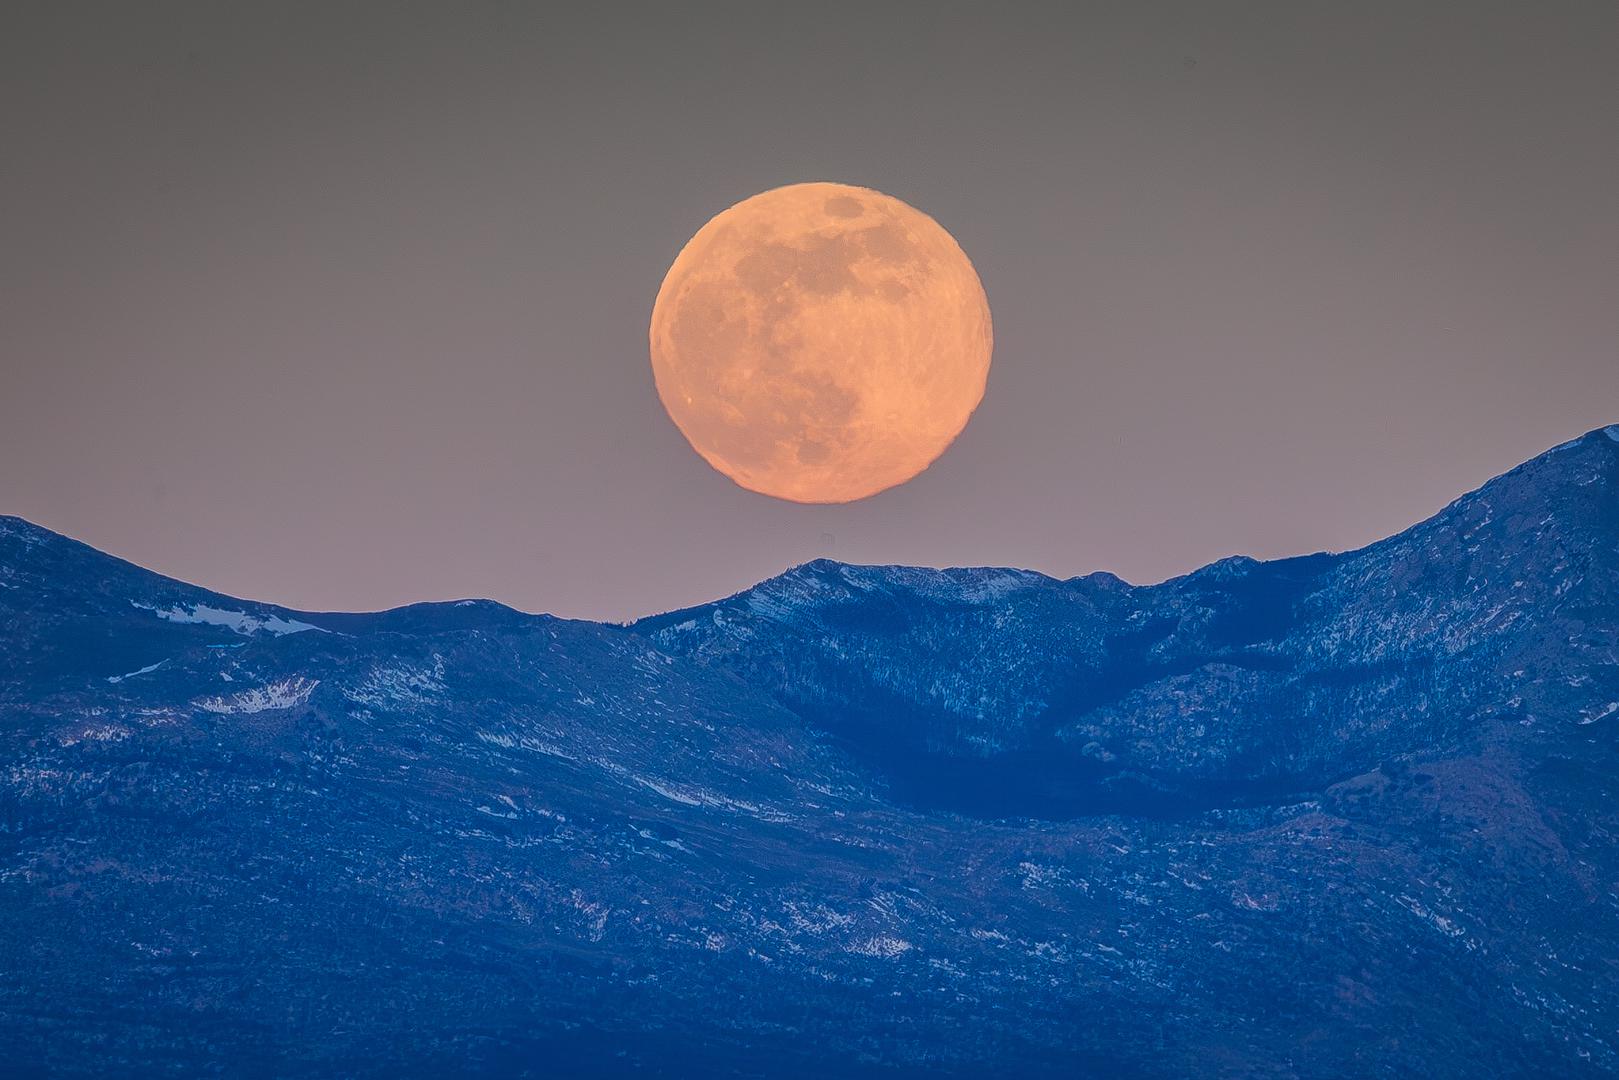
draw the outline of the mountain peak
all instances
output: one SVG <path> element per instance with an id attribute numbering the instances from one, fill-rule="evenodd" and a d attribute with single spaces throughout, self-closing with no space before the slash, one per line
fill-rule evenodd
<path id="1" fill-rule="evenodd" d="M 1614 444 L 1619 444 L 1619 423 L 1590 430 L 1582 435 L 1553 447 L 1542 454 L 1524 463 L 1521 469 L 1549 459 L 1566 457 L 1571 451 L 1598 452 L 1605 454 L 1612 453 Z M 1507 475 L 1516 470 L 1510 470 Z"/>
<path id="2" fill-rule="evenodd" d="M 53 532 L 18 516 L 10 515 L 0 515 L 0 538 L 17 537 L 31 543 L 37 543 L 59 538 L 59 534 Z"/>

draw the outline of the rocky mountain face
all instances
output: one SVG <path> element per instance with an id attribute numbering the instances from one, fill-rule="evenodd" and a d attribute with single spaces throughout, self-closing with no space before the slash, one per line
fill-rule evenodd
<path id="1" fill-rule="evenodd" d="M 620 627 L 527 615 L 481 600 L 362 614 L 303 613 L 224 597 L 151 574 L 14 518 L 0 519 L 0 1044 L 12 1075 L 271 1075 L 1328 1077 L 1619 1074 L 1619 427 L 1550 450 L 1403 534 L 1360 551 L 1266 563 L 1234 558 L 1158 586 L 1132 586 L 1103 573 L 1062 582 L 1019 570 L 929 570 L 813 562 L 722 601 Z"/>

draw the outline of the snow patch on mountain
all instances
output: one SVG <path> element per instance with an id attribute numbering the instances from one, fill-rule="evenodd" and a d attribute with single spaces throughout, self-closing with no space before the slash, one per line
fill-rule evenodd
<path id="1" fill-rule="evenodd" d="M 204 604 L 178 605 L 165 609 L 132 601 L 131 605 L 138 609 L 151 611 L 161 619 L 184 624 L 203 624 L 223 627 L 245 636 L 251 636 L 263 631 L 277 637 L 309 631 L 325 632 L 321 628 L 301 621 L 285 619 L 275 614 L 264 616 L 238 611 L 216 608 Z"/>
<path id="2" fill-rule="evenodd" d="M 444 692 L 445 663 L 442 656 L 434 654 L 432 667 L 400 664 L 373 667 L 360 685 L 344 689 L 344 695 L 352 702 L 373 707 L 407 704 L 421 705 Z"/>
<path id="3" fill-rule="evenodd" d="M 883 934 L 849 945 L 847 951 L 854 954 L 869 957 L 891 959 L 911 951 L 914 947 L 909 941 L 889 935 Z"/>
<path id="4" fill-rule="evenodd" d="M 1611 702 L 1600 708 L 1602 711 L 1587 710 L 1586 715 L 1577 722 L 1581 725 L 1589 725 L 1608 718 L 1619 712 L 1619 702 Z"/>
<path id="5" fill-rule="evenodd" d="M 996 601 L 1014 593 L 1039 586 L 1050 580 L 1046 576 L 1035 572 L 1012 569 L 990 569 L 973 572 L 975 576 L 964 581 L 962 591 L 963 599 L 973 603 L 983 603 Z"/>
<path id="6" fill-rule="evenodd" d="M 68 747 L 85 742 L 119 742 L 131 737 L 133 733 L 129 728 L 118 724 L 97 724 L 84 727 L 76 732 L 60 736 L 58 740 L 61 746 Z"/>
<path id="7" fill-rule="evenodd" d="M 111 684 L 117 684 L 134 677 L 154 672 L 168 663 L 168 658 L 125 674 L 108 677 L 106 681 Z"/>
<path id="8" fill-rule="evenodd" d="M 321 680 L 298 677 L 292 677 L 232 695 L 210 697 L 197 700 L 194 705 L 205 711 L 217 714 L 252 714 L 295 707 L 306 703 Z"/>

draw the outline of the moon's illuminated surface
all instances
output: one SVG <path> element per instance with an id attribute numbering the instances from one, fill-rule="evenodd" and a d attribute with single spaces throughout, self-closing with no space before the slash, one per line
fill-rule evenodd
<path id="1" fill-rule="evenodd" d="M 727 209 L 700 229 L 675 259 L 657 296 L 650 328 L 651 356 L 658 392 L 671 417 L 703 459 L 746 489 L 798 502 L 831 503 L 860 499 L 905 482 L 926 469 L 959 434 L 983 396 L 992 350 L 991 314 L 976 271 L 951 235 L 924 213 L 874 190 L 832 183 L 804 183 L 766 191 Z"/>

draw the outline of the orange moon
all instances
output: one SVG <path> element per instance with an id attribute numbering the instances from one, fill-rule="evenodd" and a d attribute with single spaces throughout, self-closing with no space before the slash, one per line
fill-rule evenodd
<path id="1" fill-rule="evenodd" d="M 905 203 L 871 189 L 832 183 L 803 183 L 762 192 L 719 213 L 693 236 L 668 270 L 654 305 L 649 337 L 657 390 L 668 413 L 698 454 L 744 489 L 802 503 L 840 503 L 861 499 L 910 480 L 935 461 L 962 430 L 983 396 L 992 353 L 991 318 L 986 296 L 973 266 L 951 235 L 930 217 Z"/>

